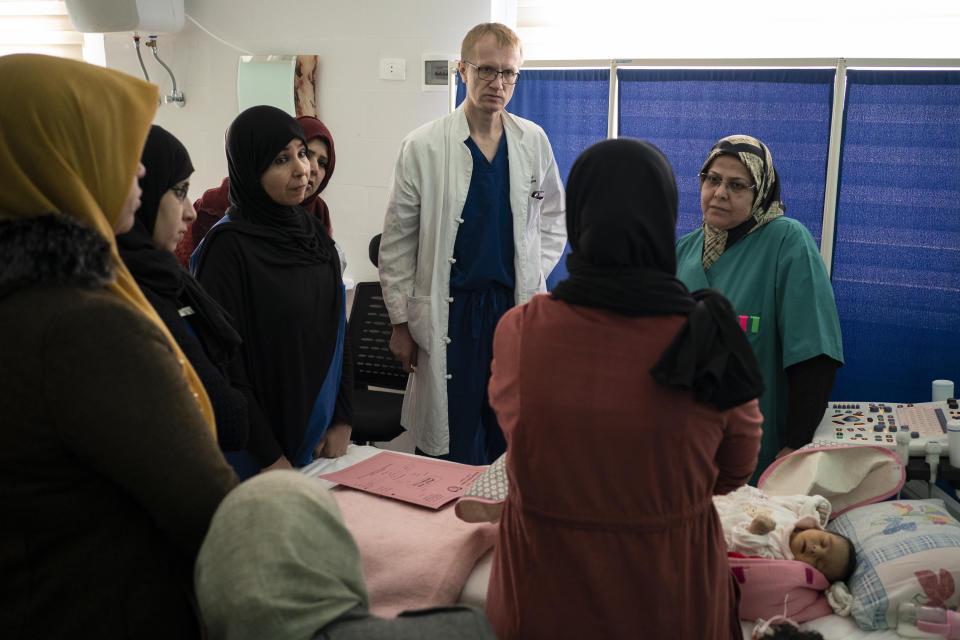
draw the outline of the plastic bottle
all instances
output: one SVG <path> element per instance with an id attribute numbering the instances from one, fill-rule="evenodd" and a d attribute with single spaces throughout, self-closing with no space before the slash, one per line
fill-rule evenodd
<path id="1" fill-rule="evenodd" d="M 950 640 L 960 640 L 960 612 L 934 607 L 922 606 L 910 603 L 902 603 L 898 611 L 898 623 L 896 631 L 901 637 L 914 638 L 946 638 Z"/>

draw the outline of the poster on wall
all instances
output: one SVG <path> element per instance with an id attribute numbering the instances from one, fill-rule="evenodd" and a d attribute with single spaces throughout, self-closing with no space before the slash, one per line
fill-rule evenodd
<path id="1" fill-rule="evenodd" d="M 318 77 L 319 55 L 297 55 L 296 60 L 294 82 L 294 97 L 296 116 L 308 116 L 319 117 L 318 104 L 319 92 Z"/>
<path id="2" fill-rule="evenodd" d="M 293 116 L 319 116 L 318 103 L 318 81 L 319 55 L 269 55 L 267 56 L 241 56 L 238 69 L 238 111 L 257 105 L 270 105 L 282 109 Z"/>

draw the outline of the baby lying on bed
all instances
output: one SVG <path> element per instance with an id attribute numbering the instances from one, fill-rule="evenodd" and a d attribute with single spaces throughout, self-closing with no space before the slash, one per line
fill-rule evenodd
<path id="1" fill-rule="evenodd" d="M 856 563 L 856 555 L 852 542 L 843 536 L 823 530 L 831 511 L 831 504 L 821 496 L 770 496 L 755 487 L 744 486 L 729 494 L 714 497 L 714 503 L 721 520 L 728 551 L 748 556 L 758 556 L 774 559 L 799 560 L 819 570 L 830 583 L 847 580 L 853 573 Z"/>

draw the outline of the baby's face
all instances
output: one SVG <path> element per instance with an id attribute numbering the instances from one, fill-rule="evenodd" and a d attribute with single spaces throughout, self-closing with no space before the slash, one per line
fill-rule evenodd
<path id="1" fill-rule="evenodd" d="M 826 531 L 815 529 L 796 530 L 791 533 L 790 547 L 795 559 L 808 564 L 819 570 L 831 583 L 842 579 L 846 568 L 850 552 L 849 543 L 842 537 Z"/>

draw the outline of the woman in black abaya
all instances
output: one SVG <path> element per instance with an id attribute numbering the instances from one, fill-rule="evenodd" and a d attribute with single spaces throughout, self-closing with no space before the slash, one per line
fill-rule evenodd
<path id="1" fill-rule="evenodd" d="M 157 312 L 196 371 L 211 401 L 216 421 L 218 443 L 223 451 L 242 450 L 247 443 L 248 414 L 242 374 L 236 358 L 241 339 L 221 308 L 177 262 L 172 250 L 187 224 L 195 215 L 187 193 L 189 179 L 194 170 L 187 150 L 177 138 L 161 127 L 154 125 L 150 130 L 141 159 L 147 173 L 140 181 L 142 192 L 140 208 L 136 212 L 132 230 L 116 236 L 119 253 L 145 296 Z"/>
<path id="2" fill-rule="evenodd" d="M 352 368 L 344 339 L 345 319 L 344 292 L 338 256 L 333 242 L 321 223 L 298 206 L 304 197 L 309 173 L 305 135 L 298 121 L 270 105 L 246 109 L 232 122 L 226 139 L 231 205 L 225 217 L 211 229 L 198 249 L 195 268 L 199 282 L 233 317 L 243 341 L 241 351 L 253 392 L 269 423 L 269 428 L 251 428 L 246 460 L 230 459 L 243 478 L 265 469 L 307 465 L 317 456 L 337 457 L 345 453 L 351 432 Z"/>

